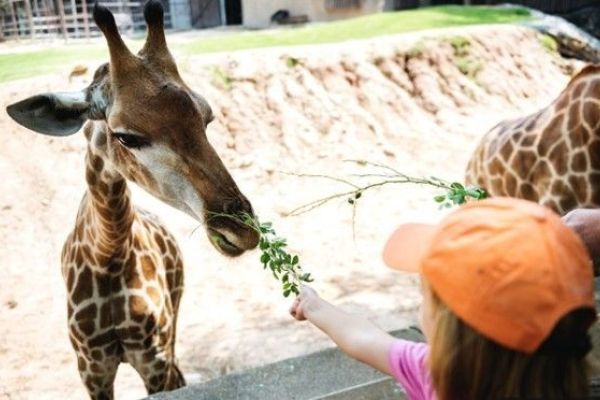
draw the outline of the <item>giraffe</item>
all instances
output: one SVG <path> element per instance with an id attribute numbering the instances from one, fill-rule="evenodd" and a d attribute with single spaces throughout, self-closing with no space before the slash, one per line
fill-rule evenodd
<path id="1" fill-rule="evenodd" d="M 182 256 L 174 238 L 154 216 L 132 205 L 127 180 L 136 183 L 152 195 L 201 222 L 213 246 L 224 255 L 234 257 L 257 246 L 259 237 L 254 230 L 235 221 L 212 213 L 253 213 L 252 206 L 240 190 L 206 137 L 206 130 L 213 117 L 209 103 L 185 84 L 167 47 L 164 33 L 162 4 L 157 0 L 149 0 L 143 9 L 148 31 L 145 44 L 137 55 L 132 54 L 122 40 L 111 12 L 97 3 L 92 14 L 108 45 L 110 61 L 97 69 L 90 85 L 81 91 L 39 94 L 8 106 L 6 111 L 16 122 L 36 132 L 53 136 L 74 135 L 82 126 L 87 143 L 85 170 L 87 189 L 81 201 L 74 226 L 65 243 L 61 254 L 62 273 L 66 285 L 69 338 L 76 354 L 79 373 L 91 399 L 101 400 L 114 398 L 113 384 L 119 363 L 130 363 L 140 375 L 149 394 L 186 385 L 175 358 L 176 321 L 183 285 Z"/>
<path id="2" fill-rule="evenodd" d="M 588 65 L 573 77 L 558 97 L 548 106 L 528 116 L 501 122 L 484 135 L 466 167 L 466 183 L 484 187 L 492 196 L 511 196 L 538 202 L 563 215 L 576 208 L 600 207 L 600 65 Z"/>

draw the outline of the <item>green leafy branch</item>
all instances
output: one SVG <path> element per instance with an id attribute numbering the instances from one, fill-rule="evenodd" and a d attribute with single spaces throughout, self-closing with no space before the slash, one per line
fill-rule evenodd
<path id="1" fill-rule="evenodd" d="M 466 187 L 462 184 L 457 182 L 453 183 L 450 183 L 445 194 L 439 195 L 434 197 L 435 201 L 440 204 L 440 208 L 448 208 L 457 205 L 463 204 L 470 200 L 480 200 L 490 197 L 486 190 L 475 186 L 470 186 Z"/>
<path id="2" fill-rule="evenodd" d="M 327 196 L 316 200 L 292 210 L 288 215 L 293 216 L 303 214 L 336 199 L 345 198 L 353 208 L 353 232 L 357 202 L 367 190 L 392 184 L 404 184 L 408 183 L 431 186 L 445 191 L 444 194 L 435 196 L 434 200 L 443 208 L 459 205 L 471 200 L 480 200 L 488 197 L 488 193 L 484 189 L 474 186 L 466 186 L 457 182 L 451 183 L 435 177 L 426 178 L 409 176 L 386 165 L 360 160 L 346 160 L 361 166 L 368 166 L 378 168 L 375 172 L 352 175 L 359 178 L 377 179 L 365 184 L 358 184 L 344 178 L 318 174 L 290 174 L 299 177 L 321 178 L 341 183 L 350 186 L 349 190 Z M 211 217 L 223 217 L 232 219 L 253 229 L 259 234 L 260 261 L 266 271 L 268 267 L 275 279 L 281 282 L 284 297 L 288 297 L 291 293 L 298 295 L 300 285 L 305 282 L 309 283 L 313 281 L 310 273 L 303 273 L 298 256 L 287 252 L 287 240 L 277 235 L 271 222 L 260 222 L 258 217 L 245 213 L 237 215 L 221 213 L 211 213 Z"/>
<path id="3" fill-rule="evenodd" d="M 319 174 L 303 174 L 287 173 L 298 177 L 321 178 L 339 182 L 351 186 L 349 190 L 336 193 L 310 202 L 295 208 L 288 213 L 289 216 L 296 216 L 306 213 L 337 199 L 346 198 L 348 203 L 353 206 L 353 215 L 355 215 L 357 202 L 367 190 L 392 184 L 414 184 L 431 186 L 445 191 L 445 193 L 434 197 L 435 201 L 440 204 L 440 208 L 463 204 L 470 200 L 480 200 L 488 197 L 488 193 L 483 189 L 476 186 L 466 186 L 457 182 L 448 182 L 436 177 L 419 177 L 409 176 L 387 165 L 361 160 L 345 160 L 358 165 L 377 168 L 375 172 L 352 175 L 353 177 L 375 179 L 375 181 L 359 184 L 343 178 Z"/>
<path id="4" fill-rule="evenodd" d="M 260 235 L 259 248 L 261 252 L 260 261 L 266 271 L 268 267 L 275 279 L 281 281 L 283 294 L 284 297 L 288 297 L 292 292 L 297 296 L 300 292 L 299 288 L 302 283 L 309 283 L 314 281 L 310 273 L 303 272 L 298 255 L 294 255 L 287 252 L 287 240 L 277 235 L 273 227 L 271 222 L 260 222 L 258 217 L 245 213 L 238 215 L 219 213 L 211 213 L 211 217 L 224 217 L 232 219 L 253 229 Z"/>

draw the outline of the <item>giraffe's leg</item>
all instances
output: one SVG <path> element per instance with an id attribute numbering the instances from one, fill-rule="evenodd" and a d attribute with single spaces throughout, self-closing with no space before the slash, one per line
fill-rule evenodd
<path id="1" fill-rule="evenodd" d="M 89 352 L 97 357 L 86 356 L 82 353 L 77 353 L 79 374 L 87 390 L 89 395 L 92 400 L 112 400 L 114 397 L 114 381 L 120 361 L 119 356 L 104 355 L 100 356 L 98 348 Z"/>
<path id="2" fill-rule="evenodd" d="M 155 348 L 151 348 L 138 352 L 134 355 L 128 354 L 128 360 L 141 377 L 149 394 L 177 389 L 186 385 L 185 380 L 175 361 L 174 357 L 169 355 L 165 356 L 165 352 L 159 351 Z"/>

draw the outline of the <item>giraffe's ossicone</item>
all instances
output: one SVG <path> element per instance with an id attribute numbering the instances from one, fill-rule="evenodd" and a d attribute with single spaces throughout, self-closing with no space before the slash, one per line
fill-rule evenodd
<path id="1" fill-rule="evenodd" d="M 469 161 L 466 172 L 466 183 L 482 186 L 493 196 L 517 197 L 538 202 L 563 215 L 576 208 L 600 207 L 600 66 L 591 65 L 584 68 L 572 78 L 561 94 L 546 107 L 533 114 L 513 120 L 500 122 L 483 137 Z"/>
<path id="2" fill-rule="evenodd" d="M 65 242 L 62 253 L 62 271 L 67 288 L 68 321 L 69 335 L 77 356 L 80 375 L 92 399 L 112 399 L 115 374 L 121 361 L 130 363 L 142 377 L 149 393 L 178 388 L 186 383 L 177 366 L 174 349 L 177 314 L 183 287 L 182 257 L 173 236 L 152 216 L 131 205 L 127 180 L 133 181 L 151 194 L 203 223 L 209 238 L 216 249 L 225 255 L 236 256 L 256 247 L 259 237 L 254 230 L 232 219 L 214 215 L 245 213 L 253 215 L 251 204 L 242 193 L 207 139 L 206 130 L 213 117 L 212 110 L 206 101 L 185 84 L 167 47 L 164 33 L 162 4 L 157 0 L 150 0 L 143 9 L 149 32 L 145 44 L 137 55 L 130 53 L 118 32 L 113 15 L 109 10 L 96 4 L 93 18 L 106 38 L 111 61 L 98 68 L 90 85 L 80 92 L 48 93 L 34 96 L 7 107 L 8 114 L 21 125 L 39 133 L 55 136 L 72 135 L 83 127 L 87 145 L 85 178 L 88 186 L 80 205 L 73 230 Z"/>

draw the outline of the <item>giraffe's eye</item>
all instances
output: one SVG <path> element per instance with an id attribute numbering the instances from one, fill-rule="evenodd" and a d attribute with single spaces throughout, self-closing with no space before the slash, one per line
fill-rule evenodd
<path id="1" fill-rule="evenodd" d="M 124 146 L 129 148 L 138 149 L 149 146 L 151 144 L 149 140 L 139 135 L 120 133 L 113 133 L 113 136 Z"/>

